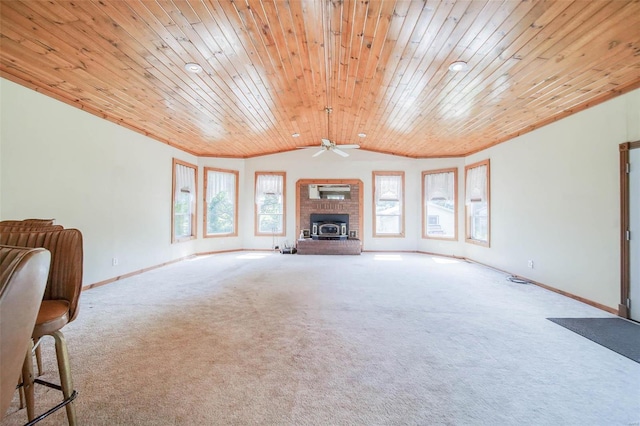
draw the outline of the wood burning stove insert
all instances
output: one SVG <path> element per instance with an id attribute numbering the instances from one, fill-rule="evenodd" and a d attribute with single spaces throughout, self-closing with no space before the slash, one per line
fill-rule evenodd
<path id="1" fill-rule="evenodd" d="M 348 238 L 349 224 L 349 214 L 310 214 L 310 225 L 312 239 L 323 240 L 345 240 Z"/>

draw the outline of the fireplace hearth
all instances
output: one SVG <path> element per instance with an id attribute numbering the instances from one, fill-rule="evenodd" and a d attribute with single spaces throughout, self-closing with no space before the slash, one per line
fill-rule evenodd
<path id="1" fill-rule="evenodd" d="M 356 239 L 349 239 L 338 241 L 305 239 L 297 242 L 297 255 L 361 255 L 361 241 Z"/>

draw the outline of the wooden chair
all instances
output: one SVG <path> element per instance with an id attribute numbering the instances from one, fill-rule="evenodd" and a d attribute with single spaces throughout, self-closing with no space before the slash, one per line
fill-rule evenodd
<path id="1" fill-rule="evenodd" d="M 28 420 L 38 421 L 65 406 L 69 425 L 76 425 L 75 410 L 72 402 L 78 396 L 73 387 L 66 342 L 60 329 L 76 318 L 78 311 L 78 304 L 82 285 L 83 257 L 82 234 L 76 229 L 64 229 L 54 231 L 0 232 L 0 244 L 24 247 L 41 247 L 51 251 L 51 265 L 44 296 L 32 334 L 36 347 L 40 344 L 40 339 L 48 334 L 54 338 L 60 381 L 60 386 L 38 379 L 23 377 Z M 30 383 L 42 384 L 62 391 L 64 399 L 61 403 L 36 418 L 33 388 Z M 30 355 L 25 358 L 25 363 L 33 363 Z"/>
<path id="2" fill-rule="evenodd" d="M 0 418 L 4 416 L 10 404 L 15 391 L 15 386 L 21 374 L 27 352 L 31 345 L 31 336 L 44 292 L 49 271 L 51 257 L 50 252 L 42 248 L 25 248 L 0 245 L 0 313 L 0 357 L 2 364 L 0 371 Z"/>
<path id="3" fill-rule="evenodd" d="M 27 219 L 23 220 L 12 220 L 0 221 L 0 233 L 5 232 L 20 232 L 43 231 L 52 231 L 65 229 L 60 225 L 52 225 L 53 219 Z M 40 346 L 38 345 L 35 352 L 37 364 L 37 368 L 38 376 L 41 376 L 43 372 L 41 352 Z M 23 408 L 22 401 L 22 397 L 20 408 Z"/>

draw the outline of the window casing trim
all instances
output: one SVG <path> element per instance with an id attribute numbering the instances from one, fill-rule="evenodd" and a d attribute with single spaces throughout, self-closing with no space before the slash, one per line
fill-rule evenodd
<path id="1" fill-rule="evenodd" d="M 286 224 L 287 226 L 286 217 L 286 172 L 264 172 L 259 171 L 255 172 L 254 189 L 254 236 L 286 236 Z M 282 232 L 278 233 L 268 232 L 259 232 L 259 213 L 257 200 L 258 178 L 261 175 L 276 175 L 282 177 Z"/>
<path id="2" fill-rule="evenodd" d="M 373 171 L 372 175 L 372 236 L 375 238 L 405 238 L 405 171 Z M 401 177 L 401 189 L 402 193 L 399 201 L 401 205 L 400 212 L 400 233 L 377 233 L 377 222 L 376 189 L 376 176 L 397 176 Z"/>
<path id="3" fill-rule="evenodd" d="M 491 190 L 490 179 L 491 174 L 490 171 L 490 160 L 487 159 L 465 166 L 465 242 L 486 247 L 490 247 L 491 233 L 491 198 L 490 194 Z M 467 177 L 470 170 L 482 166 L 486 166 L 486 187 L 487 209 L 487 241 L 472 238 L 470 234 L 471 232 L 471 225 L 470 220 L 471 220 L 469 204 L 466 201 L 469 188 L 467 188 Z"/>
<path id="4" fill-rule="evenodd" d="M 441 240 L 446 241 L 458 241 L 458 211 L 459 213 L 458 205 L 458 167 L 451 168 L 422 171 L 422 238 L 425 239 Z M 426 184 L 426 176 L 432 174 L 449 173 L 453 171 L 454 199 L 454 237 L 440 237 L 428 235 L 427 213 Z"/>
<path id="5" fill-rule="evenodd" d="M 204 238 L 209 238 L 232 237 L 238 236 L 238 218 L 239 204 L 238 206 L 239 198 L 239 172 L 235 170 L 231 170 L 209 167 L 204 167 L 203 207 L 203 234 Z M 209 234 L 207 230 L 208 228 L 208 204 L 207 202 L 208 174 L 210 172 L 218 172 L 231 174 L 235 174 L 234 217 L 234 224 L 232 232 L 228 233 Z"/>
<path id="6" fill-rule="evenodd" d="M 172 160 L 172 192 L 171 215 L 171 243 L 177 243 L 191 240 L 196 238 L 197 234 L 197 224 L 196 220 L 197 204 L 198 173 L 198 169 L 196 165 L 174 158 Z M 176 173 L 177 165 L 181 165 L 190 168 L 194 170 L 194 193 L 191 199 L 191 210 L 190 214 L 191 226 L 191 234 L 187 236 L 176 237 L 175 232 L 175 219 L 176 187 Z"/>

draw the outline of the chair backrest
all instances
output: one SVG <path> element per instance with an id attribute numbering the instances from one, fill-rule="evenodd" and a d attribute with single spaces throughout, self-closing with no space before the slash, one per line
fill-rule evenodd
<path id="1" fill-rule="evenodd" d="M 19 232 L 42 231 L 48 231 L 59 230 L 64 229 L 62 225 L 44 225 L 32 226 L 24 224 L 18 225 L 9 225 L 0 223 L 0 232 Z"/>
<path id="2" fill-rule="evenodd" d="M 53 231 L 7 232 L 0 231 L 0 244 L 23 247 L 41 247 L 51 251 L 51 264 L 44 297 L 45 300 L 65 300 L 69 302 L 69 321 L 73 321 L 78 313 L 78 303 L 82 287 L 83 265 L 83 248 L 82 235 L 78 229 L 64 229 Z"/>
<path id="3" fill-rule="evenodd" d="M 0 358 L 1 362 L 0 375 L 0 418 L 4 416 L 12 400 L 29 346 L 30 341 L 47 281 L 51 257 L 50 252 L 43 248 L 29 248 L 5 246 L 0 245 Z"/>
<path id="4" fill-rule="evenodd" d="M 40 226 L 52 226 L 55 219 L 24 219 L 22 220 L 6 220 L 0 221 L 0 225 L 21 226 L 27 226 L 31 227 Z"/>

